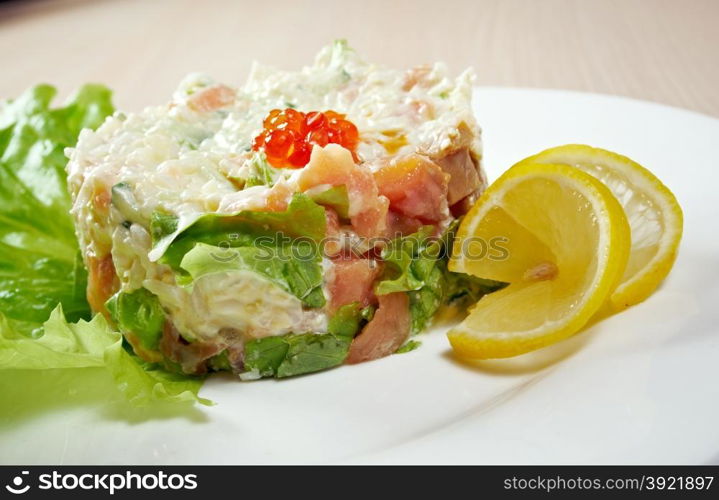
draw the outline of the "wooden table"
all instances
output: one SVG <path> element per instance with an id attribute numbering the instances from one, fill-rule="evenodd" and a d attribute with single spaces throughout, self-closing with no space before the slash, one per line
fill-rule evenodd
<path id="1" fill-rule="evenodd" d="M 345 38 L 369 60 L 398 67 L 444 59 L 455 73 L 472 64 L 478 73 L 478 85 L 546 87 L 616 94 L 661 102 L 719 116 L 719 0 L 551 0 L 303 1 L 273 0 L 240 1 L 156 0 L 112 0 L 104 1 L 62 0 L 0 4 L 0 97 L 13 97 L 26 87 L 42 81 L 56 84 L 64 96 L 85 81 L 105 82 L 115 90 L 118 107 L 131 110 L 166 101 L 183 74 L 201 69 L 228 83 L 241 84 L 253 59 L 288 68 L 297 68 L 311 61 L 316 50 L 335 38 Z"/>

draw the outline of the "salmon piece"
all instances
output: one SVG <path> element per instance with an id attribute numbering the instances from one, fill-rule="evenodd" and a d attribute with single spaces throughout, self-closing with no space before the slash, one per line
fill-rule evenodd
<path id="1" fill-rule="evenodd" d="M 234 90 L 227 86 L 223 85 L 213 85 L 197 92 L 189 97 L 187 102 L 189 107 L 195 111 L 200 112 L 208 112 L 217 110 L 230 105 L 234 102 L 236 95 Z"/>
<path id="2" fill-rule="evenodd" d="M 389 204 L 389 200 L 383 196 L 378 196 L 376 204 L 372 207 L 359 213 L 350 219 L 353 227 L 359 236 L 367 238 L 381 237 L 387 234 L 387 221 Z"/>
<path id="3" fill-rule="evenodd" d="M 437 154 L 430 155 L 431 159 L 441 167 L 443 171 L 451 175 L 448 187 L 448 202 L 453 216 L 457 217 L 465 214 L 487 186 L 487 180 L 485 174 L 480 166 L 479 160 L 472 156 L 472 152 L 475 145 L 476 137 L 470 126 L 463 122 L 457 126 L 457 133 L 452 139 L 452 143 L 449 147 Z"/>
<path id="4" fill-rule="evenodd" d="M 114 265 L 111 254 L 108 254 L 102 258 L 90 257 L 87 258 L 88 275 L 88 282 L 86 296 L 89 303 L 93 311 L 98 312 L 109 318 L 109 314 L 105 307 L 105 303 L 115 292 L 119 286 Z"/>
<path id="5" fill-rule="evenodd" d="M 480 187 L 481 183 L 477 167 L 472 158 L 467 148 L 463 148 L 435 161 L 444 172 L 449 175 L 447 199 L 450 206 L 465 198 L 476 191 Z"/>
<path id="6" fill-rule="evenodd" d="M 377 262 L 369 259 L 347 259 L 338 259 L 334 261 L 334 266 L 329 284 L 330 300 L 329 309 L 333 312 L 343 305 L 358 302 L 363 308 L 373 303 L 376 299 L 373 290 L 373 286 L 381 268 Z"/>
<path id="7" fill-rule="evenodd" d="M 323 148 L 315 146 L 312 151 L 310 161 L 302 170 L 298 178 L 299 190 L 306 191 L 316 186 L 325 185 L 337 186 L 344 184 L 347 188 L 349 202 L 348 213 L 352 227 L 358 235 L 369 238 L 383 235 L 386 229 L 386 216 L 389 202 L 380 195 L 375 180 L 370 170 L 366 167 L 355 164 L 350 151 L 336 144 L 330 144 Z"/>
<path id="8" fill-rule="evenodd" d="M 353 364 L 380 358 L 393 353 L 406 341 L 410 333 L 411 320 L 409 308 L 409 296 L 404 292 L 397 292 L 378 296 L 379 306 L 372 319 L 354 339 L 350 347 L 346 363 Z"/>
<path id="9" fill-rule="evenodd" d="M 426 223 L 438 222 L 449 216 L 447 198 L 449 176 L 438 165 L 426 157 L 416 154 L 412 154 L 407 156 L 395 159 L 375 172 L 374 176 L 380 193 L 389 199 L 391 210 L 411 218 L 415 218 Z"/>
<path id="10" fill-rule="evenodd" d="M 338 255 L 342 249 L 342 243 L 340 239 L 340 220 L 338 214 L 334 209 L 325 206 L 326 230 L 326 236 L 323 249 L 323 254 L 330 257 Z"/>
<path id="11" fill-rule="evenodd" d="M 422 221 L 416 218 L 406 216 L 390 210 L 388 213 L 388 217 L 387 221 L 389 238 L 393 238 L 415 233 L 424 225 Z"/>

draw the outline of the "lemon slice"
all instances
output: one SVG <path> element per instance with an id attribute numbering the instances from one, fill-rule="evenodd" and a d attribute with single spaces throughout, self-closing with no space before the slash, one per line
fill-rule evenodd
<path id="1" fill-rule="evenodd" d="M 583 145 L 566 145 L 546 150 L 519 163 L 532 163 L 567 164 L 582 170 L 602 181 L 622 204 L 631 228 L 632 242 L 630 258 L 621 282 L 610 298 L 614 310 L 620 310 L 640 302 L 651 295 L 670 271 L 676 258 L 683 228 L 683 218 L 682 211 L 673 193 L 652 173 L 627 157 L 605 150 Z"/>
<path id="2" fill-rule="evenodd" d="M 565 165 L 523 163 L 510 169 L 491 185 L 465 217 L 458 230 L 449 266 L 450 270 L 510 283 L 507 287 L 481 299 L 463 322 L 448 332 L 449 340 L 459 356 L 476 359 L 511 357 L 551 344 L 577 332 L 608 299 L 623 275 L 630 252 L 630 229 L 622 207 L 606 186 L 588 174 Z"/>

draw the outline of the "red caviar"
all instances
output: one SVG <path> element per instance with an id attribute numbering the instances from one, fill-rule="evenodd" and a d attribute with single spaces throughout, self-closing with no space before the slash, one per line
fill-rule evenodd
<path id="1" fill-rule="evenodd" d="M 352 152 L 356 160 L 356 148 L 359 141 L 359 134 L 356 126 L 351 122 L 344 115 L 331 110 L 323 112 L 313 111 L 306 113 L 289 108 L 283 110 L 277 109 L 271 110 L 263 122 L 264 129 L 253 141 L 252 150 L 257 151 L 264 149 L 269 163 L 275 167 L 280 168 L 286 167 L 297 168 L 303 167 L 309 162 L 312 146 L 317 145 L 323 147 L 330 143 L 338 144 Z"/>

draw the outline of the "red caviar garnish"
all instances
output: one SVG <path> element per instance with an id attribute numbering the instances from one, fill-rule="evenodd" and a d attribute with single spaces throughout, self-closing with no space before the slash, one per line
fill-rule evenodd
<path id="1" fill-rule="evenodd" d="M 356 160 L 356 148 L 359 142 L 359 134 L 356 126 L 351 122 L 344 115 L 331 110 L 323 112 L 315 111 L 304 113 L 291 108 L 283 109 L 272 109 L 263 121 L 264 130 L 253 140 L 252 148 L 255 152 L 264 149 L 269 163 L 275 167 L 280 168 L 286 167 L 297 168 L 305 166 L 309 161 L 312 148 L 315 144 L 323 147 L 330 143 L 338 144 L 352 152 Z"/>

